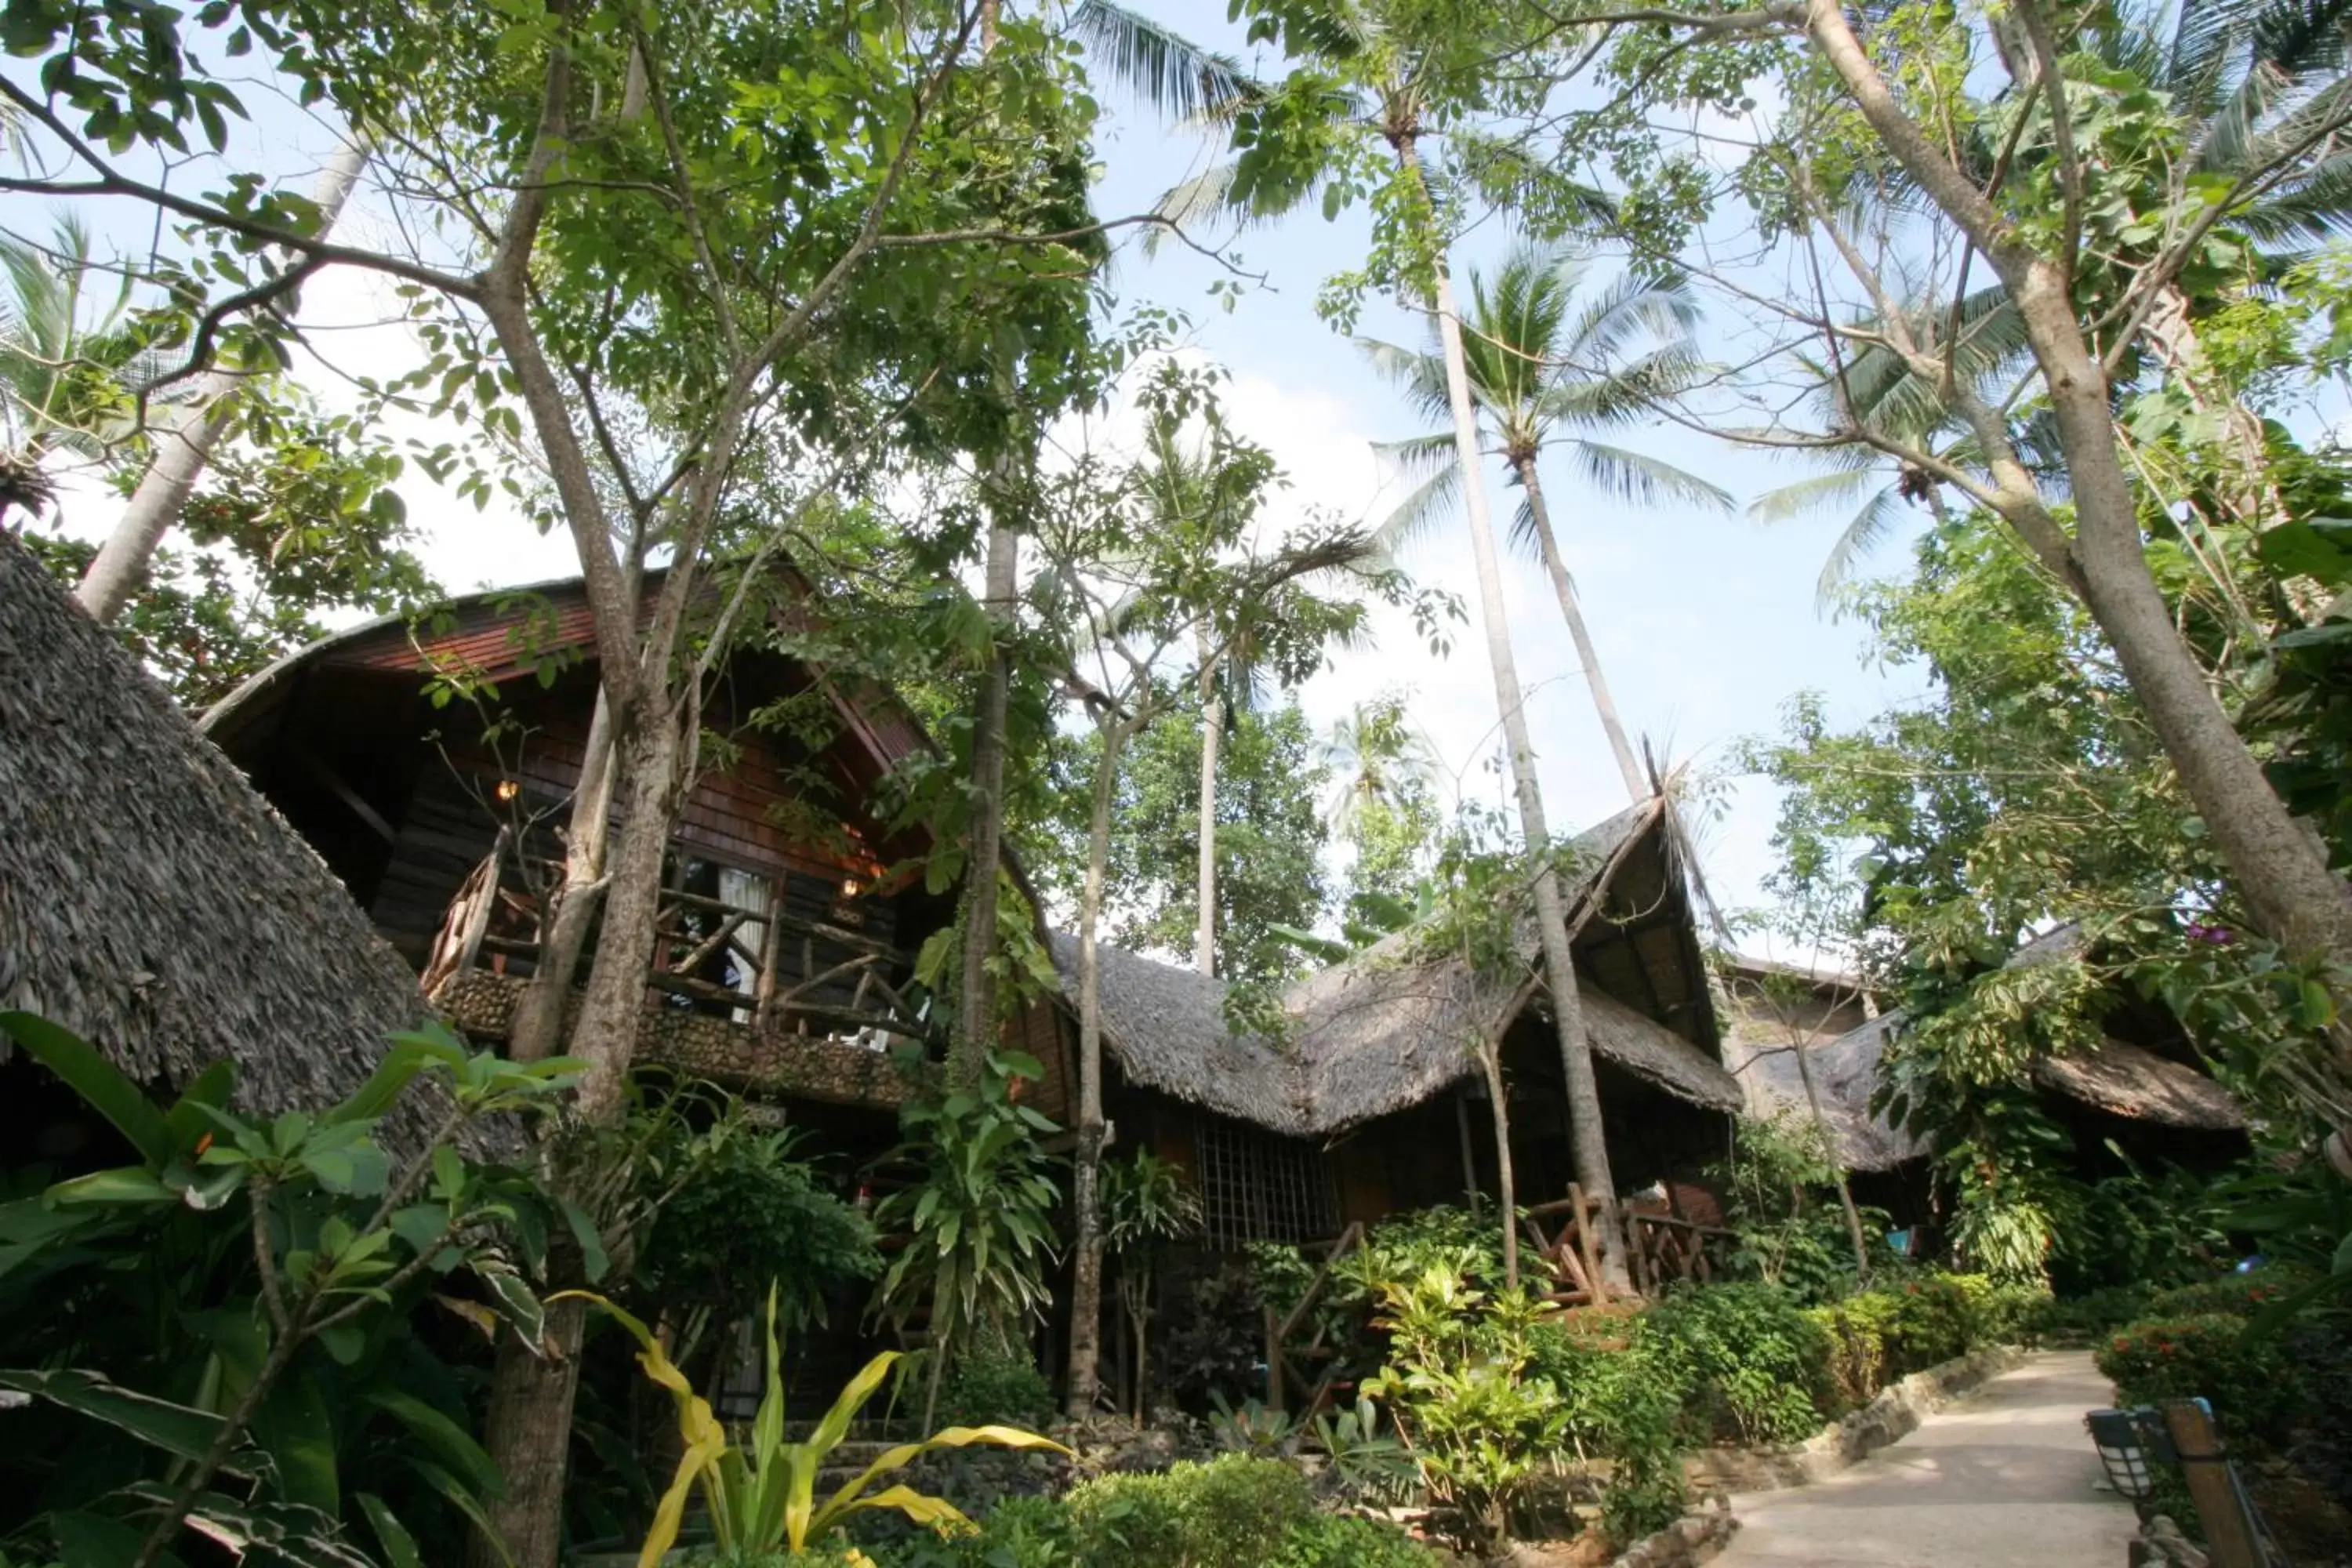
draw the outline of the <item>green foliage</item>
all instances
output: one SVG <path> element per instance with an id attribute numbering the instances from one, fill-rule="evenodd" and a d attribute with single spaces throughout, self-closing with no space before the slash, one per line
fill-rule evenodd
<path id="1" fill-rule="evenodd" d="M 1858 1282 L 1853 1240 L 1836 1189 L 1839 1173 L 1822 1129 L 1807 1113 L 1782 1110 L 1767 1119 L 1744 1118 L 1738 1123 L 1731 1156 L 1708 1173 L 1724 1195 L 1727 1223 L 1738 1234 L 1730 1264 L 1738 1274 L 1787 1289 L 1807 1302 L 1827 1301 L 1853 1290 Z M 1864 1237 L 1883 1237 L 1888 1226 L 1882 1212 L 1863 1210 Z M 1886 1261 L 1882 1240 L 1879 1261 Z"/>
<path id="2" fill-rule="evenodd" d="M 822 1187 L 809 1166 L 790 1157 L 796 1139 L 789 1133 L 745 1130 L 721 1142 L 666 1199 L 641 1255 L 637 1279 L 646 1292 L 676 1311 L 706 1306 L 722 1322 L 747 1314 L 771 1286 L 780 1287 L 786 1333 L 824 1320 L 827 1300 L 844 1287 L 876 1278 L 884 1266 L 867 1217 Z"/>
<path id="3" fill-rule="evenodd" d="M 1313 927 L 1322 915 L 1327 893 L 1320 861 L 1327 837 L 1320 803 L 1326 774 L 1316 760 L 1307 721 L 1294 700 L 1267 711 L 1239 705 L 1229 714 L 1219 751 L 1216 803 L 1218 973 L 1238 980 L 1295 978 L 1297 960 L 1276 927 Z M 1197 722 L 1152 725 L 1127 749 L 1115 805 L 1108 879 L 1118 891 L 1111 940 L 1131 949 L 1190 954 L 1198 923 L 1198 868 L 1202 741 Z M 1071 790 L 1076 859 L 1083 863 L 1087 791 Z M 1072 762 L 1088 777 L 1101 742 L 1092 738 Z"/>
<path id="4" fill-rule="evenodd" d="M 1567 1416 L 1566 1434 L 1580 1458 L 1607 1461 L 1611 1468 L 1601 1522 L 1612 1542 L 1635 1541 L 1668 1524 L 1684 1512 L 1686 1492 L 1681 1458 L 1689 1442 L 1684 1432 L 1684 1393 L 1675 1370 L 1665 1363 L 1656 1333 L 1643 1317 L 1583 1332 L 1561 1324 L 1540 1325 L 1534 1337 L 1535 1366 L 1564 1396 Z M 1605 1337 L 1611 1329 L 1621 1331 L 1619 1337 Z"/>
<path id="5" fill-rule="evenodd" d="M 2289 1426 L 2306 1413 L 2305 1386 L 2277 1341 L 2252 1334 L 2247 1319 L 2231 1313 L 2145 1318 L 2119 1329 L 2099 1347 L 2095 1357 L 2101 1373 L 2115 1382 L 2119 1403 L 2132 1405 L 2201 1396 L 2211 1402 L 2217 1425 L 2231 1445 L 2262 1452 L 2281 1446 Z"/>
<path id="6" fill-rule="evenodd" d="M 465 1160 L 453 1140 L 476 1117 L 542 1112 L 579 1066 L 566 1058 L 526 1066 L 473 1054 L 440 1030 L 397 1038 L 367 1084 L 339 1106 L 257 1121 L 228 1110 L 234 1069 L 221 1063 L 168 1104 L 152 1103 L 88 1044 L 40 1019 L 10 1013 L 0 1026 L 120 1130 L 140 1163 L 78 1176 L 0 1204 L 0 1377 L 37 1403 L 10 1417 L 16 1438 L 0 1470 L 0 1507 L 54 1533 L 131 1530 L 132 1545 L 159 1517 L 168 1542 L 184 1518 L 287 1540 L 289 1561 L 348 1561 L 345 1539 L 407 1540 L 448 1553 L 504 1483 L 472 1436 L 464 1387 L 418 1331 L 427 1300 L 438 1298 L 492 1332 L 503 1322 L 537 1342 L 542 1309 L 521 1275 L 566 1221 L 563 1206 L 518 1173 Z M 381 1118 L 421 1079 L 439 1088 L 445 1112 L 395 1160 L 376 1142 Z M 212 1486 L 226 1476 L 259 1479 L 240 1503 Z M 144 1515 L 136 1530 L 121 1522 L 126 1508 Z"/>
<path id="7" fill-rule="evenodd" d="M 1044 1311 L 1060 1194 L 1039 1138 L 1056 1130 L 1051 1120 L 1011 1098 L 1013 1078 L 1042 1079 L 1041 1064 L 1020 1054 L 992 1055 L 979 1092 L 954 1091 L 940 1100 L 912 1102 L 901 1115 L 905 1140 L 892 1158 L 914 1173 L 912 1182 L 887 1195 L 877 1208 L 877 1225 L 907 1237 L 878 1288 L 882 1309 L 901 1320 L 921 1309 L 931 1310 L 934 1342 L 952 1354 L 967 1347 L 980 1326 L 994 1321 L 1016 1321 Z"/>
<path id="8" fill-rule="evenodd" d="M 1473 1550 L 1489 1552 L 1508 1536 L 1512 1511 L 1566 1430 L 1567 1414 L 1558 1389 L 1536 1369 L 1535 1331 L 1555 1310 L 1527 1289 L 1492 1293 L 1475 1289 L 1457 1269 L 1436 1263 L 1414 1279 L 1381 1284 L 1379 1325 L 1389 1336 L 1389 1361 L 1362 1391 L 1386 1406 L 1412 1454 L 1432 1502 L 1445 1511 L 1450 1528 Z"/>
<path id="9" fill-rule="evenodd" d="M 1791 1444 L 1811 1436 L 1821 1421 L 1818 1405 L 1832 1349 L 1827 1334 L 1787 1291 L 1763 1284 L 1731 1283 L 1672 1291 L 1645 1314 L 1647 1331 L 1654 1336 L 1659 1362 L 1684 1394 L 1685 1427 L 1695 1438 L 1765 1445 Z"/>
<path id="10" fill-rule="evenodd" d="M 867 1402 L 888 1376 L 898 1352 L 879 1354 L 853 1378 L 804 1441 L 788 1442 L 775 1295 L 770 1294 L 766 1321 L 765 1391 L 746 1445 L 737 1445 L 645 1324 L 603 1298 L 578 1292 L 618 1323 L 640 1346 L 638 1360 L 648 1379 L 671 1394 L 684 1456 L 656 1510 L 639 1561 L 651 1568 L 676 1544 L 689 1499 L 699 1489 L 718 1551 L 754 1558 L 821 1547 L 858 1512 L 876 1509 L 898 1510 L 919 1524 L 963 1523 L 963 1515 L 950 1503 L 898 1482 L 874 1491 L 876 1484 L 931 1450 L 982 1444 L 1068 1453 L 1061 1446 L 1030 1432 L 1000 1426 L 951 1426 L 917 1442 L 893 1446 L 819 1503 L 814 1494 L 819 1477 Z"/>
<path id="11" fill-rule="evenodd" d="M 1037 1426 L 1050 1420 L 1055 1413 L 1051 1384 L 1024 1350 L 992 1344 L 984 1339 L 954 1359 L 942 1376 L 939 1405 L 940 1416 L 950 1424 L 973 1426 L 995 1423 Z"/>
<path id="12" fill-rule="evenodd" d="M 1079 1563 L 1159 1563 L 1187 1568 L 1257 1568 L 1271 1558 L 1293 1527 L 1312 1514 L 1314 1507 L 1306 1479 L 1295 1467 L 1283 1462 L 1234 1454 L 1204 1463 L 1181 1462 L 1159 1474 L 1109 1476 L 1080 1484 L 1066 1498 L 1075 1555 Z"/>

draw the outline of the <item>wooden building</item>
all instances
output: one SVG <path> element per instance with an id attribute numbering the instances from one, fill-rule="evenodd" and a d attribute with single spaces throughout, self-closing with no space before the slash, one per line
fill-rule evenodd
<path id="1" fill-rule="evenodd" d="M 1499 1037 L 1517 1202 L 1529 1207 L 1568 1196 L 1573 1172 L 1562 1068 L 1530 921 L 1513 973 L 1481 975 L 1461 958 L 1421 956 L 1418 932 L 1405 931 L 1288 988 L 1280 1038 L 1233 1032 L 1225 1017 L 1226 985 L 1190 970 L 1108 948 L 1100 956 L 1107 1064 L 1106 1109 L 1120 1145 L 1147 1147 L 1192 1172 L 1202 1197 L 1206 1245 L 1223 1250 L 1259 1239 L 1317 1242 L 1394 1212 L 1496 1192 L 1495 1123 L 1476 1052 L 1480 1040 Z M 1613 1178 L 1622 1192 L 1689 1176 L 1724 1153 L 1742 1091 L 1720 1062 L 1717 1028 L 1667 808 L 1656 802 L 1624 812 L 1577 840 L 1579 869 L 1567 887 L 1584 1025 L 1593 1050 Z M 1077 945 L 1063 936 L 1055 951 L 1075 1008 Z"/>
<path id="2" fill-rule="evenodd" d="M 778 653 L 751 650 L 730 656 L 702 713 L 706 742 L 669 852 L 638 1063 L 670 1067 L 776 1103 L 845 1154 L 877 1153 L 896 1138 L 896 1111 L 918 1085 L 893 1045 L 911 1042 L 935 1056 L 941 1043 L 913 968 L 921 942 L 952 920 L 954 894 L 927 891 L 920 877 L 892 873 L 929 847 L 919 831 L 894 834 L 875 802 L 881 778 L 929 744 L 914 718 L 886 690 Z M 473 1036 L 501 1039 L 533 964 L 596 709 L 597 668 L 585 594 L 573 580 L 463 598 L 427 626 L 386 618 L 325 639 L 258 675 L 206 715 L 204 728 L 325 858 L 384 940 L 423 974 L 433 1003 Z M 1053 1068 L 1041 1096 L 1058 1110 L 1066 1062 L 1048 1017 L 1044 1055 Z M 781 572 L 788 614 L 799 579 Z"/>

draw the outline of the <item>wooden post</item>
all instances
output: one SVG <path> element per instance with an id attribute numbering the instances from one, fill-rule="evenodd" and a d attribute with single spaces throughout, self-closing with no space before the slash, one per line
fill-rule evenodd
<path id="1" fill-rule="evenodd" d="M 1468 1206 L 1474 1222 L 1481 1217 L 1482 1195 L 1475 1171 L 1474 1150 L 1467 1104 L 1467 1089 L 1458 1089 L 1454 1100 L 1461 1160 Z"/>
<path id="2" fill-rule="evenodd" d="M 2187 1484 L 2199 1512 L 2213 1568 L 2267 1568 L 2269 1560 L 2259 1545 L 2257 1533 L 2233 1481 L 2224 1451 L 2209 1413 L 2197 1401 L 2175 1401 L 2162 1405 L 2163 1417 L 2184 1469 Z"/>
<path id="3" fill-rule="evenodd" d="M 781 916 L 782 891 L 779 884 L 772 895 L 772 906 L 762 931 L 752 1021 L 755 1028 L 763 1032 L 771 1026 L 779 982 L 782 934 Z"/>
<path id="4" fill-rule="evenodd" d="M 1279 1326 L 1273 1308 L 1269 1305 L 1264 1308 L 1267 1382 L 1266 1406 L 1271 1412 L 1281 1413 L 1285 1407 L 1285 1374 Z"/>
<path id="5" fill-rule="evenodd" d="M 1606 1305 L 1608 1300 L 1607 1284 L 1590 1222 L 1590 1201 L 1579 1184 L 1571 1183 L 1570 1186 L 1570 1213 L 1574 1228 L 1574 1243 L 1580 1254 L 1594 1305 Z"/>

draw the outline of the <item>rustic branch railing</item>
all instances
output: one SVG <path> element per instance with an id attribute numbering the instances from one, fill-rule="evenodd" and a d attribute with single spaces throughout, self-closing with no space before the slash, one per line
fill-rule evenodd
<path id="1" fill-rule="evenodd" d="M 646 978 L 650 989 L 770 1031 L 842 1035 L 874 1030 L 921 1040 L 929 1026 L 887 978 L 911 963 L 903 951 L 842 924 L 734 904 L 704 895 L 669 889 L 656 903 L 656 957 Z M 539 889 L 558 885 L 561 868 L 541 860 L 526 867 L 502 833 L 491 854 L 469 875 L 446 915 L 424 978 L 429 992 L 475 967 L 483 952 L 537 960 L 545 912 Z M 704 971 L 723 956 L 738 979 L 731 986 L 708 978 Z M 849 999 L 819 994 L 856 976 Z M 498 929 L 499 912 L 507 914 L 506 930 Z"/>
<path id="2" fill-rule="evenodd" d="M 1286 1384 L 1292 1377 L 1286 1348 L 1291 1337 L 1318 1303 L 1338 1262 L 1364 1241 L 1364 1226 L 1352 1222 L 1331 1245 L 1328 1253 L 1300 1299 L 1286 1314 L 1278 1319 L 1270 1304 L 1264 1309 L 1267 1368 L 1267 1408 L 1277 1413 L 1286 1409 Z M 1299 1387 L 1308 1395 L 1307 1413 L 1313 1414 L 1329 1383 L 1328 1375 L 1320 1384 L 1310 1385 L 1299 1378 Z M 1315 1338 L 1301 1354 L 1310 1357 L 1322 1351 L 1326 1331 L 1319 1326 Z"/>
<path id="3" fill-rule="evenodd" d="M 1551 1268 L 1556 1287 L 1549 1299 L 1565 1307 L 1606 1305 L 1611 1297 L 1601 1265 L 1598 1240 L 1599 1201 L 1572 1183 L 1569 1197 L 1526 1209 L 1525 1226 L 1542 1261 Z M 1653 1298 L 1675 1280 L 1710 1281 L 1726 1265 L 1735 1232 L 1668 1215 L 1628 1211 L 1622 1214 L 1629 1248 L 1629 1274 L 1635 1293 Z M 1558 1236 L 1547 1236 L 1543 1221 L 1560 1220 Z"/>

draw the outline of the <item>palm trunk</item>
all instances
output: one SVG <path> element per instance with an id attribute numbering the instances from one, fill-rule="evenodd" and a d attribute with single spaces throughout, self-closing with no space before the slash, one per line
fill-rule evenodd
<path id="1" fill-rule="evenodd" d="M 1499 1064 L 1499 1040 L 1491 1037 L 1482 1044 L 1478 1058 L 1488 1088 L 1497 1162 L 1498 1193 L 1506 1289 L 1516 1289 L 1519 1279 L 1514 1165 L 1510 1147 L 1510 1131 L 1504 1083 Z"/>
<path id="2" fill-rule="evenodd" d="M 1099 1205 L 1099 1169 L 1107 1131 L 1103 1111 L 1098 926 L 1107 870 L 1112 808 L 1121 752 L 1134 721 L 1116 721 L 1104 725 L 1091 813 L 1088 859 L 1083 890 L 1080 923 L 1080 1099 L 1074 1186 L 1075 1251 L 1066 1408 L 1074 1419 L 1092 1413 L 1097 1384 L 1103 1258 Z"/>
<path id="3" fill-rule="evenodd" d="M 1216 695 L 1214 661 L 1204 657 L 1200 675 L 1202 717 L 1197 882 L 1198 918 L 1194 963 L 1199 974 L 1213 978 L 1215 973 L 1216 815 L 1217 773 L 1224 706 Z"/>
<path id="4" fill-rule="evenodd" d="M 86 572 L 76 592 L 79 602 L 100 624 L 110 624 L 139 589 L 163 535 L 176 523 L 215 446 L 236 414 L 239 394 L 252 373 L 248 368 L 217 365 L 199 379 L 194 405 L 173 429 L 160 437 L 155 453 L 122 515 Z M 357 145 L 339 148 L 323 167 L 310 195 L 321 215 L 320 237 L 331 231 L 366 163 L 368 153 Z M 299 305 L 299 291 L 286 300 L 282 312 L 289 319 Z"/>
<path id="5" fill-rule="evenodd" d="M 992 629 L 992 658 L 984 675 L 972 745 L 972 812 L 965 892 L 959 1013 L 949 1076 L 951 1084 L 968 1089 L 978 1087 L 996 1036 L 996 984 L 989 962 L 995 950 L 1002 840 L 1006 731 L 1017 595 L 1019 536 L 999 520 L 989 531 L 985 574 L 986 608 Z"/>
<path id="6" fill-rule="evenodd" d="M 1566 1084 L 1574 1166 L 1580 1184 L 1599 1200 L 1602 1266 L 1611 1284 L 1622 1286 L 1626 1280 L 1624 1247 L 1616 1211 L 1598 1087 L 1584 1026 L 1559 881 L 1551 865 L 1549 832 L 1507 619 L 1501 578 L 1487 507 L 1476 426 L 1453 285 L 1442 256 L 1435 268 L 1435 302 L 1466 516 L 1474 550 L 1486 644 L 1528 857 L 1535 868 L 1533 891 L 1542 954 Z M 1397 142 L 1398 160 L 1418 177 L 1419 165 L 1410 135 Z"/>
<path id="7" fill-rule="evenodd" d="M 1548 508 L 1539 481 L 1535 453 L 1513 453 L 1511 460 L 1528 500 L 1541 554 L 1616 763 L 1634 805 L 1649 800 L 1652 789 L 1630 743 L 1603 672 L 1548 516 Z"/>

